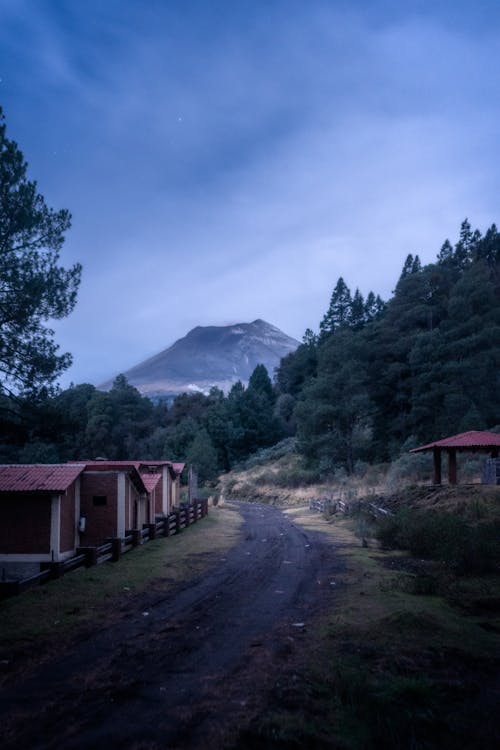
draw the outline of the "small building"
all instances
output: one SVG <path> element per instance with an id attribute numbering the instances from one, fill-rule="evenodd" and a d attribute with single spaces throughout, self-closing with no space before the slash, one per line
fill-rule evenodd
<path id="1" fill-rule="evenodd" d="M 146 523 L 153 523 L 156 517 L 162 517 L 171 513 L 173 508 L 179 506 L 180 500 L 180 477 L 184 468 L 184 464 L 165 460 L 159 461 L 118 461 L 97 460 L 85 462 L 85 485 L 91 487 L 89 475 L 95 474 L 92 487 L 97 489 L 98 477 L 105 490 L 106 481 L 103 474 L 123 472 L 127 475 L 138 492 L 140 496 L 135 496 L 133 488 L 129 488 L 125 502 L 125 509 L 126 529 L 139 528 Z M 96 514 L 90 512 L 90 507 L 87 501 L 83 508 L 89 519 Z M 138 484 L 134 470 L 139 476 L 141 480 Z M 111 479 L 111 486 L 115 480 Z"/>
<path id="2" fill-rule="evenodd" d="M 81 514 L 85 519 L 85 530 L 81 535 L 82 546 L 93 546 L 102 544 L 106 539 L 116 537 L 123 538 L 129 529 L 140 529 L 143 525 L 154 522 L 154 511 L 148 490 L 139 471 L 138 462 L 118 461 L 98 461 L 85 462 L 81 482 L 81 499 L 80 504 Z"/>
<path id="3" fill-rule="evenodd" d="M 41 563 L 61 561 L 73 556 L 80 543 L 79 527 L 81 494 L 81 479 L 85 468 L 84 464 L 35 465 L 0 465 L 0 573 L 3 578 L 22 578 L 39 572 Z"/>
<path id="4" fill-rule="evenodd" d="M 439 440 L 413 449 L 409 452 L 415 453 L 428 451 L 433 453 L 434 465 L 433 481 L 435 485 L 440 485 L 442 481 L 442 452 L 446 453 L 448 457 L 448 482 L 452 485 L 457 485 L 457 453 L 464 452 L 480 452 L 490 454 L 491 460 L 495 462 L 495 467 L 498 460 L 500 449 L 500 434 L 487 431 L 468 431 Z"/>
<path id="5" fill-rule="evenodd" d="M 179 506 L 180 500 L 180 478 L 185 465 L 184 463 L 177 463 L 165 460 L 163 461 L 144 461 L 136 462 L 137 467 L 141 475 L 152 489 L 152 494 L 154 513 L 156 517 L 160 517 L 170 514 L 173 508 Z M 158 481 L 149 478 L 151 475 L 159 477 Z"/>
<path id="6" fill-rule="evenodd" d="M 96 460 L 63 464 L 13 465 L 0 465 L 0 576 L 11 578 L 24 578 L 39 572 L 41 564 L 64 561 L 74 555 L 78 547 L 100 546 L 110 538 L 123 538 L 129 530 L 141 528 L 168 514 L 180 504 L 180 476 L 185 464 L 166 461 L 118 461 Z"/>

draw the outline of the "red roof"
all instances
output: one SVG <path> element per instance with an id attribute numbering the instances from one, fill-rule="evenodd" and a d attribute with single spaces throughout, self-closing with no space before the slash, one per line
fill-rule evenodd
<path id="1" fill-rule="evenodd" d="M 145 487 L 148 493 L 150 493 L 154 490 L 161 478 L 161 474 L 153 473 L 141 473 L 141 477 Z"/>
<path id="2" fill-rule="evenodd" d="M 156 467 L 167 466 L 176 474 L 181 474 L 186 464 L 164 460 L 155 461 L 151 460 L 92 460 L 90 461 L 85 461 L 87 468 L 91 469 L 106 470 L 110 471 L 123 469 L 128 467 L 132 467 L 139 471 L 141 470 L 141 467 Z"/>
<path id="3" fill-rule="evenodd" d="M 453 448 L 466 450 L 480 448 L 487 449 L 500 447 L 500 434 L 486 431 L 469 431 L 442 439 L 438 441 L 413 449 L 409 452 L 416 452 L 430 450 L 435 447 L 440 448 Z"/>
<path id="4" fill-rule="evenodd" d="M 68 488 L 85 469 L 85 464 L 31 464 L 29 465 L 0 465 L 0 492 L 45 492 L 60 493 L 65 492 Z"/>
<path id="5" fill-rule="evenodd" d="M 116 471 L 125 470 L 128 468 L 134 469 L 138 471 L 141 464 L 139 461 L 111 460 L 91 460 L 89 461 L 85 460 L 84 462 L 87 469 L 99 469 L 105 471 Z"/>

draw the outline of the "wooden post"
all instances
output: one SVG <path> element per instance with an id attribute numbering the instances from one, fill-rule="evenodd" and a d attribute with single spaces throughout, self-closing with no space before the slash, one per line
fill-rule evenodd
<path id="1" fill-rule="evenodd" d="M 198 499 L 195 498 L 193 501 L 193 522 L 196 523 L 198 519 L 198 503 L 199 503 Z"/>
<path id="2" fill-rule="evenodd" d="M 185 523 L 186 527 L 189 527 L 190 523 L 190 506 L 188 505 L 184 507 L 185 513 Z"/>
<path id="3" fill-rule="evenodd" d="M 441 450 L 436 447 L 433 448 L 434 470 L 434 476 L 433 481 L 435 485 L 440 485 L 442 480 L 441 473 Z"/>
<path id="4" fill-rule="evenodd" d="M 168 537 L 169 535 L 169 519 L 168 515 L 166 515 L 163 520 L 164 523 L 163 528 L 163 536 Z"/>
<path id="5" fill-rule="evenodd" d="M 85 567 L 91 567 L 97 564 L 98 552 L 96 547 L 80 547 L 75 551 L 79 554 L 85 554 Z"/>
<path id="6" fill-rule="evenodd" d="M 155 539 L 156 535 L 156 525 L 153 523 L 152 525 L 151 523 L 146 525 L 149 530 L 149 539 L 151 540 Z"/>
<path id="7" fill-rule="evenodd" d="M 176 534 L 180 533 L 182 529 L 181 530 L 180 519 L 180 510 L 175 510 L 176 531 Z"/>
<path id="8" fill-rule="evenodd" d="M 457 470 L 456 449 L 448 449 L 448 476 L 450 485 L 457 485 Z"/>
<path id="9" fill-rule="evenodd" d="M 131 530 L 132 540 L 132 546 L 135 547 L 140 545 L 142 540 L 142 534 L 140 529 L 133 529 Z"/>
<path id="10" fill-rule="evenodd" d="M 117 537 L 110 539 L 112 546 L 112 554 L 111 561 L 115 562 L 119 561 L 122 553 L 122 542 L 121 538 Z"/>
<path id="11" fill-rule="evenodd" d="M 50 563 L 50 577 L 54 579 L 61 578 L 64 574 L 64 567 L 62 562 L 58 561 L 59 562 Z"/>

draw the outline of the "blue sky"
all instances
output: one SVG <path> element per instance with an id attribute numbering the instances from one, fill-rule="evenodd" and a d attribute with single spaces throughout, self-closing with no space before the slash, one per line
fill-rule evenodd
<path id="1" fill-rule="evenodd" d="M 78 260 L 85 266 L 78 304 L 71 316 L 55 325 L 60 348 L 73 352 L 74 365 L 61 382 L 99 382 L 161 350 L 196 325 L 220 325 L 263 318 L 299 339 L 307 327 L 317 329 L 339 275 L 352 287 L 389 296 L 408 252 L 419 253 L 424 262 L 432 262 L 445 238 L 455 241 L 463 218 L 482 230 L 500 219 L 499 125 L 500 121 L 500 2 L 431 2 L 277 0 L 181 2 L 146 0 L 0 0 L 0 103 L 6 115 L 8 136 L 17 141 L 29 163 L 29 173 L 52 208 L 69 208 L 74 218 L 61 258 L 66 265 Z"/>

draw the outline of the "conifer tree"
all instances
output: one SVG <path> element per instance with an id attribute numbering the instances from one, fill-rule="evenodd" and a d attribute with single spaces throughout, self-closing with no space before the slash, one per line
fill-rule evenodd
<path id="1" fill-rule="evenodd" d="M 351 317 L 352 300 L 350 291 L 341 276 L 337 282 L 332 294 L 328 310 L 320 324 L 320 336 L 324 338 L 340 328 L 350 323 Z"/>
<path id="2" fill-rule="evenodd" d="M 37 190 L 37 183 L 27 180 L 27 164 L 16 143 L 7 138 L 3 113 L 0 107 L 0 375 L 0 388 L 34 392 L 54 380 L 71 362 L 71 355 L 57 353 L 58 348 L 53 339 L 53 331 L 45 325 L 46 320 L 66 317 L 74 307 L 81 274 L 81 266 L 76 264 L 68 270 L 59 265 L 59 254 L 64 241 L 64 234 L 70 227 L 70 213 L 65 210 L 55 211 L 47 206 L 43 197 Z"/>

